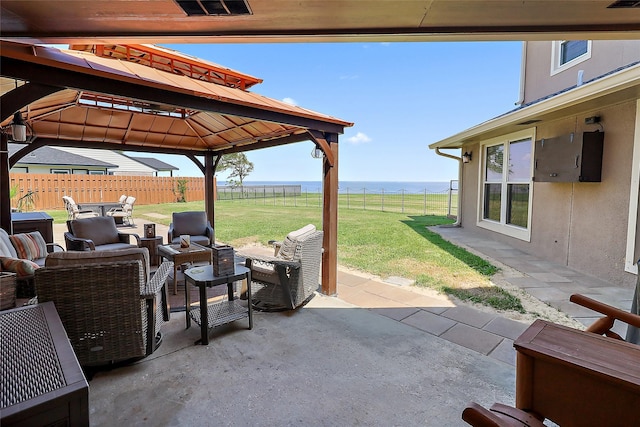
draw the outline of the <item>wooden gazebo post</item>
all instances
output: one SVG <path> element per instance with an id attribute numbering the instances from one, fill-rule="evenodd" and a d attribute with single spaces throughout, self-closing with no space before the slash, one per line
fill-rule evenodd
<path id="1" fill-rule="evenodd" d="M 322 269 L 322 293 L 326 295 L 333 296 L 337 295 L 337 238 L 338 216 L 338 134 L 327 134 L 321 139 L 316 132 L 312 132 L 315 141 L 323 150 L 325 154 L 323 162 L 323 229 L 324 233 L 323 242 Z"/>

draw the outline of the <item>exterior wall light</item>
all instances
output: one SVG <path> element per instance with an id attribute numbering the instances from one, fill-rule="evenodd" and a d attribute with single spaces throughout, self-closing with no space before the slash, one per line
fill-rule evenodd
<path id="1" fill-rule="evenodd" d="M 311 156 L 316 159 L 322 159 L 324 155 L 324 153 L 321 148 L 317 145 L 315 145 L 311 153 Z"/>
<path id="2" fill-rule="evenodd" d="M 468 152 L 464 151 L 466 152 L 462 155 L 462 162 L 466 164 L 466 163 L 470 163 L 470 162 L 472 159 L 472 152 Z"/>
<path id="3" fill-rule="evenodd" d="M 35 138 L 35 134 L 31 128 L 24 120 L 20 111 L 17 111 L 14 115 L 13 119 L 9 126 L 11 130 L 11 135 L 9 141 L 13 142 L 30 143 Z M 3 133 L 6 133 L 7 128 L 3 128 Z M 28 129 L 31 136 L 27 133 Z"/>

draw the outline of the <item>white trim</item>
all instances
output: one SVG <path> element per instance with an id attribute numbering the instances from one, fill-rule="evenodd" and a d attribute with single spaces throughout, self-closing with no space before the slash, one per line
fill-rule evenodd
<path id="1" fill-rule="evenodd" d="M 552 42 L 552 51 L 551 66 L 550 75 L 552 76 L 573 67 L 578 64 L 583 62 L 591 58 L 592 44 L 592 40 L 587 40 L 587 52 L 563 64 L 560 64 L 561 52 L 561 44 L 568 40 L 561 40 Z"/>
<path id="2" fill-rule="evenodd" d="M 625 271 L 638 275 L 638 269 L 635 258 L 635 245 L 638 227 L 638 214 L 640 191 L 640 98 L 636 102 L 635 128 L 634 135 L 631 178 L 629 206 L 628 214 L 627 237 L 625 260 Z"/>
<path id="3" fill-rule="evenodd" d="M 533 181 L 530 177 L 529 186 L 528 217 L 528 227 L 524 228 L 502 223 L 502 218 L 506 218 L 506 204 L 501 202 L 501 222 L 496 221 L 483 218 L 484 200 L 484 187 L 485 181 L 484 177 L 485 167 L 485 147 L 527 139 L 531 139 L 531 150 L 530 171 L 532 170 L 533 164 L 536 128 L 529 128 L 524 130 L 485 140 L 479 144 L 480 158 L 478 174 L 477 207 L 477 211 L 476 226 L 498 233 L 529 242 L 531 238 L 532 212 L 533 190 Z M 507 185 L 503 185 L 502 194 L 502 199 L 506 200 Z M 504 153 L 506 158 L 508 155 L 508 148 Z"/>

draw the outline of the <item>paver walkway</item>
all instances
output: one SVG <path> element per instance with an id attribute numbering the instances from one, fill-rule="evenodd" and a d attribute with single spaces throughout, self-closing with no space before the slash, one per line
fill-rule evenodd
<path id="1" fill-rule="evenodd" d="M 377 313 L 511 365 L 515 365 L 515 353 L 512 342 L 529 326 L 530 322 L 521 322 L 465 305 L 456 305 L 445 296 L 411 286 L 411 281 L 393 276 L 385 281 L 380 279 L 340 268 L 338 274 L 338 298 L 357 307 L 366 308 Z M 462 228 L 446 227 L 431 228 L 446 239 L 479 255 L 503 269 L 493 279 L 503 280 L 522 289 L 586 325 L 590 324 L 597 318 L 594 312 L 569 302 L 569 296 L 574 293 L 580 293 L 625 310 L 629 310 L 634 290 L 630 287 L 619 286 L 580 273 L 563 266 L 539 259 L 505 244 L 487 239 Z M 135 227 L 125 228 L 121 231 L 142 234 L 143 221 L 138 220 Z M 64 245 L 62 225 L 55 225 L 54 232 L 56 241 Z M 157 225 L 157 235 L 166 236 L 166 226 Z M 621 325 L 614 329 L 624 335 L 626 327 Z"/>

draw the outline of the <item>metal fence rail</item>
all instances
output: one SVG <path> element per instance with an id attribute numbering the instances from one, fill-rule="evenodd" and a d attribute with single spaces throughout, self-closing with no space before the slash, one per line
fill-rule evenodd
<path id="1" fill-rule="evenodd" d="M 341 188 L 338 197 L 339 209 L 356 209 L 426 215 L 438 215 L 456 217 L 458 208 L 458 197 L 457 182 L 452 181 L 448 189 L 438 192 L 429 192 L 426 188 L 421 192 L 373 190 L 365 188 Z M 218 187 L 218 201 L 241 204 L 280 206 L 322 207 L 322 188 L 308 188 L 297 185 L 270 185 L 268 186 Z"/>

